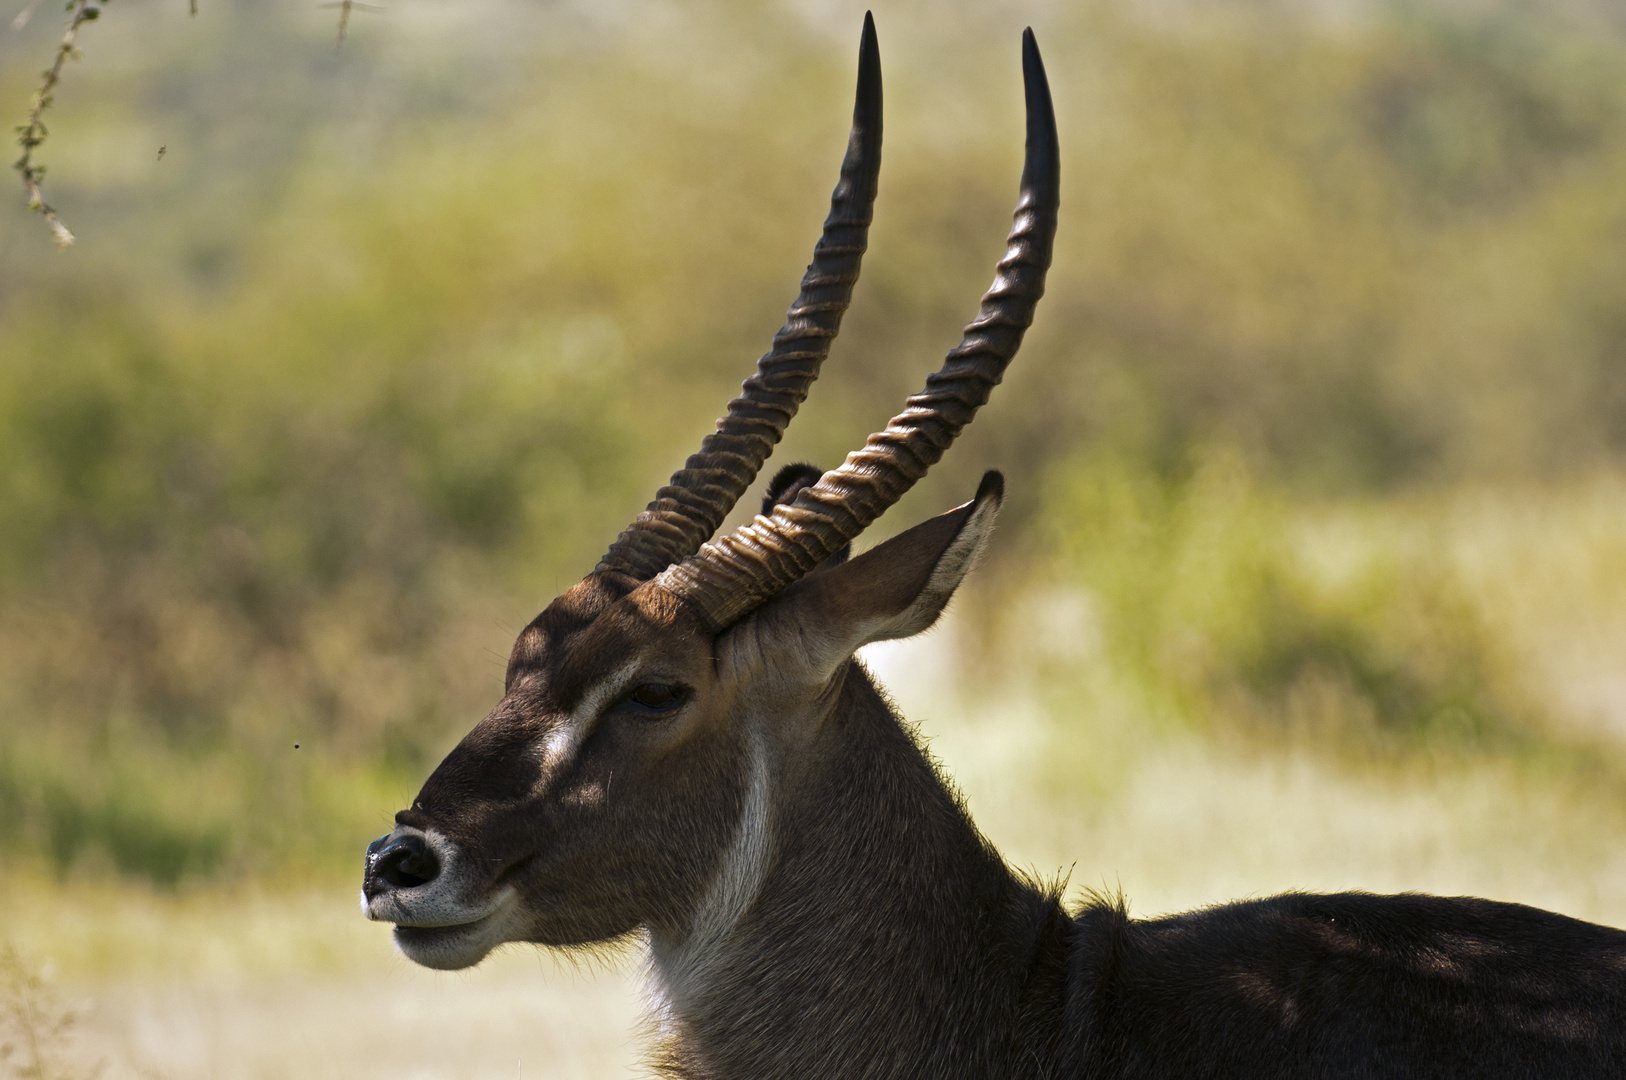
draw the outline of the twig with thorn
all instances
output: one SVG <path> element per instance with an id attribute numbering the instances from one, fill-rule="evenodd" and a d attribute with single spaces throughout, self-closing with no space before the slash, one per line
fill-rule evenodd
<path id="1" fill-rule="evenodd" d="M 55 210 L 44 200 L 41 185 L 46 169 L 32 159 L 36 148 L 44 142 L 48 132 L 42 121 L 42 114 L 52 101 L 53 91 L 59 80 L 64 63 L 75 53 L 74 43 L 80 25 L 99 17 L 100 9 L 94 0 L 69 0 L 67 7 L 70 16 L 68 26 L 57 49 L 52 66 L 44 72 L 42 85 L 36 93 L 27 124 L 18 127 L 18 141 L 24 152 L 12 167 L 21 173 L 30 209 L 42 215 L 53 230 L 58 246 L 64 248 L 74 242 L 74 234 L 57 218 Z"/>
<path id="2" fill-rule="evenodd" d="M 380 13 L 384 11 L 383 7 L 355 0 L 337 0 L 337 2 L 327 3 L 318 6 L 324 9 L 338 9 L 340 13 L 335 50 L 341 49 L 346 39 L 348 22 L 352 10 L 359 10 Z"/>

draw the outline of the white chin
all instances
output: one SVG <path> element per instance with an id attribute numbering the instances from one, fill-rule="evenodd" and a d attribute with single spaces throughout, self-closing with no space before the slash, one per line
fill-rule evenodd
<path id="1" fill-rule="evenodd" d="M 394 931 L 394 940 L 400 952 L 415 963 L 435 970 L 456 970 L 470 967 L 478 963 L 496 947 L 507 940 L 498 919 L 488 916 L 470 923 L 456 926 L 426 927 L 397 926 Z"/>

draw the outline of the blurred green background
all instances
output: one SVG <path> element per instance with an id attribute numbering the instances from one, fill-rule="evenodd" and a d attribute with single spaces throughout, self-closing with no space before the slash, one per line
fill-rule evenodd
<path id="1" fill-rule="evenodd" d="M 1381 791 L 1504 822 L 1452 835 L 1488 867 L 1535 852 L 1555 869 L 1535 898 L 1596 919 L 1626 914 L 1626 102 L 1626 19 L 1609 3 L 900 3 L 876 3 L 886 75 L 887 155 L 864 282 L 825 374 L 777 457 L 833 463 L 887 419 L 957 338 L 1003 246 L 1021 153 L 1019 29 L 1033 23 L 1051 69 L 1064 151 L 1064 210 L 1049 294 L 1008 381 L 939 469 L 875 530 L 879 537 L 965 499 L 986 467 L 1004 468 L 1012 497 L 994 555 L 929 649 L 951 657 L 925 685 L 925 731 L 947 716 L 942 755 L 1007 849 L 1046 872 L 1073 858 L 1086 885 L 1123 871 L 1112 852 L 1063 848 L 1113 833 L 1155 847 L 1166 829 L 1128 809 L 1156 761 L 1214 762 L 1207 788 L 1177 771 L 1152 798 L 1203 819 L 1289 767 L 1318 778 L 1268 812 L 1288 836 L 1318 792 Z M 849 117 L 859 3 L 403 1 L 353 18 L 344 50 L 333 49 L 334 13 L 259 0 L 119 0 L 84 31 L 49 118 L 47 195 L 81 240 L 62 254 L 15 189 L 0 218 L 0 860 L 46 883 L 166 891 L 273 881 L 352 883 L 363 845 L 496 697 L 511 636 L 553 595 L 582 575 L 704 433 L 779 323 L 826 208 Z M 50 5 L 0 42 L 0 100 L 19 123 L 61 25 Z M 1302 882 L 1206 844 L 1167 875 L 1242 892 Z M 1017 741 L 985 779 L 954 747 Z M 1436 887 L 1401 870 L 1343 885 Z M 1148 869 L 1150 894 L 1185 896 Z M 1467 883 L 1522 880 L 1514 865 Z"/>

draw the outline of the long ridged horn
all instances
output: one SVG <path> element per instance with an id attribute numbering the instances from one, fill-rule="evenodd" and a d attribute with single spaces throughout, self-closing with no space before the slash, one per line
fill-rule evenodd
<path id="1" fill-rule="evenodd" d="M 644 581 L 695 552 L 709 539 L 757 475 L 809 391 L 837 333 L 859 275 L 877 189 L 882 133 L 882 86 L 878 46 L 872 17 L 866 12 L 861 40 L 856 97 L 849 143 L 820 240 L 784 324 L 723 417 L 701 447 L 609 549 L 596 569 Z"/>
<path id="2" fill-rule="evenodd" d="M 997 385 L 1032 319 L 1051 260 L 1059 197 L 1059 152 L 1054 115 L 1044 68 L 1030 28 L 1023 35 L 1023 62 L 1027 121 L 1025 158 L 1018 205 L 1006 252 L 976 317 L 966 328 L 961 344 L 948 353 L 942 369 L 928 377 L 924 391 L 907 399 L 906 409 L 843 463 L 785 505 L 703 548 L 694 556 L 660 573 L 657 583 L 690 602 L 713 632 L 723 629 L 813 569 L 857 535 L 903 495 L 941 456 Z"/>

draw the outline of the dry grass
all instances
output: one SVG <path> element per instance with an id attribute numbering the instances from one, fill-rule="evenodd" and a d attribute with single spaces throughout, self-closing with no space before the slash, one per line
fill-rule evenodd
<path id="1" fill-rule="evenodd" d="M 73 1008 L 63 1003 L 49 980 L 49 972 L 35 968 L 10 945 L 0 949 L 0 1066 L 19 1080 L 78 1080 L 99 1074 L 99 1066 L 79 1067 L 80 1055 L 73 1043 L 80 1014 Z"/>
<path id="2" fill-rule="evenodd" d="M 340 978 L 116 984 L 99 989 L 85 1024 L 87 1048 L 109 1062 L 105 1080 L 159 1077 L 174 1080 L 261 1080 L 390 1077 L 418 1080 L 505 1080 L 509 1078 L 605 1078 L 632 1073 L 638 1051 L 628 1035 L 636 1019 L 636 988 L 624 978 L 610 974 L 587 978 L 516 957 L 489 963 L 471 974 L 449 977 L 400 966 Z"/>
<path id="3" fill-rule="evenodd" d="M 395 954 L 386 928 L 364 922 L 357 912 L 352 887 L 338 886 L 288 890 L 219 887 L 181 895 L 83 883 L 70 886 L 29 878 L 10 881 L 0 899 L 0 912 L 33 969 L 49 967 L 55 996 L 77 1002 L 72 1032 L 39 1030 L 63 1080 L 84 1074 L 67 1070 L 98 1064 L 105 1080 L 368 1077 L 606 1077 L 628 1073 L 638 1054 L 631 1034 L 640 1012 L 634 962 L 583 969 L 524 948 L 500 954 L 470 973 L 442 974 L 415 967 Z"/>

